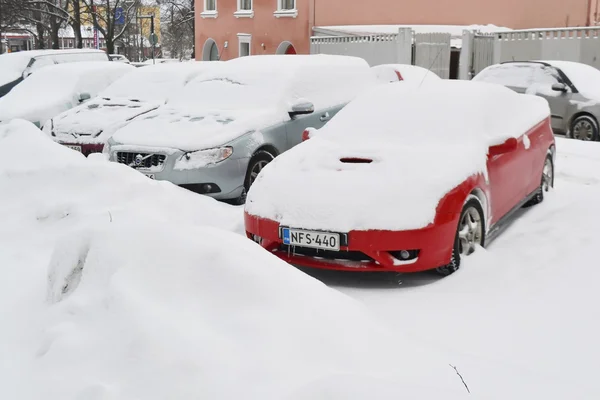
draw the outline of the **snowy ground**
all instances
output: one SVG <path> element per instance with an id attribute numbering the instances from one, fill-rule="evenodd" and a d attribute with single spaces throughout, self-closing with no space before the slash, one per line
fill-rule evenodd
<path id="1" fill-rule="evenodd" d="M 558 140 L 556 189 L 544 203 L 526 211 L 487 249 L 468 259 L 457 274 L 441 280 L 428 273 L 402 276 L 400 286 L 396 276 L 310 272 L 334 290 L 269 255 L 242 235 L 241 210 L 192 194 L 167 183 L 151 181 L 125 166 L 85 158 L 50 141 L 30 125 L 15 122 L 0 131 L 0 398 L 25 400 L 235 399 L 454 399 L 472 397 L 482 399 L 600 399 L 600 384 L 596 379 L 600 356 L 598 311 L 600 271 L 594 251 L 600 216 L 594 209 L 600 201 L 600 144 Z M 470 397 L 452 366 L 457 368 L 471 392 Z"/>

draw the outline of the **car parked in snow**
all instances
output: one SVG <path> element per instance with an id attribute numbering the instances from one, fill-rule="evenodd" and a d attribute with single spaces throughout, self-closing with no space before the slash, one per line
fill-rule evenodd
<path id="1" fill-rule="evenodd" d="M 420 83 L 429 80 L 440 80 L 441 78 L 433 72 L 429 70 L 419 66 L 404 64 L 385 64 L 372 67 L 372 69 L 376 75 L 378 80 L 385 83 L 391 83 L 401 81 L 415 82 Z"/>
<path id="2" fill-rule="evenodd" d="M 188 189 L 220 199 L 243 203 L 247 191 L 262 168 L 277 156 L 301 142 L 304 130 L 308 127 L 321 127 L 360 92 L 377 84 L 374 75 L 365 61 L 355 57 L 320 55 L 276 55 L 243 57 L 225 62 L 217 71 L 200 76 L 187 85 L 180 96 L 173 98 L 164 106 L 139 118 L 117 131 L 108 142 L 111 160 L 131 166 L 152 178 L 169 181 Z"/>
<path id="3" fill-rule="evenodd" d="M 34 72 L 44 67 L 51 65 L 84 61 L 109 61 L 108 57 L 104 51 L 88 49 L 71 49 L 69 50 L 36 50 L 7 53 L 0 55 L 0 98 L 7 94 L 10 90 Z"/>
<path id="4" fill-rule="evenodd" d="M 110 84 L 135 68 L 127 64 L 93 61 L 60 64 L 45 67 L 37 71 L 20 84 L 12 89 L 8 94 L 0 99 L 0 122 L 18 118 L 28 120 L 40 127 L 45 121 L 94 97 Z"/>
<path id="5" fill-rule="evenodd" d="M 202 73 L 217 67 L 221 64 L 217 62 L 191 62 L 187 63 L 165 64 L 151 66 L 141 69 L 131 67 L 131 71 L 113 83 L 87 103 L 64 112 L 47 121 L 42 129 L 56 141 L 86 155 L 102 151 L 105 143 L 114 132 L 139 116 L 154 110 L 165 103 L 170 96 L 182 90 L 189 81 Z"/>
<path id="6" fill-rule="evenodd" d="M 472 81 L 495 83 L 503 85 L 520 93 L 532 94 L 545 98 L 550 106 L 552 117 L 552 127 L 556 133 L 565 134 L 576 139 L 591 141 L 600 141 L 600 134 L 598 122 L 600 118 L 600 71 L 593 67 L 580 63 L 564 61 L 519 61 L 517 62 L 507 62 L 487 67 L 474 77 Z"/>
<path id="7" fill-rule="evenodd" d="M 245 228 L 248 236 L 282 259 L 295 265 L 338 270 L 411 272 L 434 269 L 445 276 L 459 267 L 462 258 L 492 239 L 504 222 L 520 207 L 541 202 L 545 192 L 553 186 L 555 148 L 547 102 L 540 98 L 518 94 L 502 86 L 471 82 L 441 80 L 422 84 L 384 85 L 354 100 L 322 129 L 309 131 L 308 140 L 277 158 L 260 173 L 248 194 L 245 209 Z"/>

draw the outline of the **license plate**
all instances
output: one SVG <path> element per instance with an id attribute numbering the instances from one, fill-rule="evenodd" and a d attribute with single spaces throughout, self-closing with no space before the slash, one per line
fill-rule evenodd
<path id="1" fill-rule="evenodd" d="M 340 247 L 340 235 L 335 233 L 330 233 L 287 228 L 283 228 L 282 231 L 283 243 L 287 245 L 313 248 L 326 250 L 339 251 Z"/>
<path id="2" fill-rule="evenodd" d="M 144 174 L 145 176 L 151 179 L 155 179 L 155 175 L 153 174 Z"/>
<path id="3" fill-rule="evenodd" d="M 65 145 L 66 147 L 78 152 L 82 152 L 82 150 L 81 146 L 69 145 Z"/>

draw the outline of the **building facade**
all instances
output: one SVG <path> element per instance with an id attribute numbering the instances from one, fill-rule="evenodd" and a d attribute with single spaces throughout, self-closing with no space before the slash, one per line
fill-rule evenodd
<path id="1" fill-rule="evenodd" d="M 595 25 L 600 18 L 600 0 L 432 0 L 426 1 L 398 0 L 371 0 L 364 2 L 349 0 L 196 0 L 195 10 L 196 36 L 196 59 L 201 60 L 225 60 L 245 55 L 298 53 L 307 54 L 310 48 L 310 39 L 314 27 L 349 25 L 485 25 L 490 24 L 515 29 L 588 26 Z"/>

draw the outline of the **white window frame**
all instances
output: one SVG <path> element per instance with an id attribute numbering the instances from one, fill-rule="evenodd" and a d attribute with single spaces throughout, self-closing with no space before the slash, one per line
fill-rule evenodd
<path id="1" fill-rule="evenodd" d="M 204 3 L 204 7 L 203 12 L 199 13 L 202 18 L 217 18 L 218 16 L 218 0 L 214 0 L 215 5 L 215 9 L 213 10 L 208 10 L 207 7 L 207 0 L 204 0 L 203 3 Z"/>
<path id="2" fill-rule="evenodd" d="M 292 9 L 283 9 L 283 0 L 276 0 L 277 2 L 277 10 L 273 13 L 276 18 L 286 17 L 295 18 L 298 16 L 298 12 L 297 7 L 298 0 L 294 0 L 294 8 Z"/>
<path id="3" fill-rule="evenodd" d="M 251 0 L 251 9 L 249 10 L 245 10 L 241 9 L 241 6 L 242 0 L 237 0 L 237 11 L 233 15 L 237 18 L 253 18 L 254 16 L 254 12 L 253 8 L 254 4 L 254 0 Z"/>
<path id="4" fill-rule="evenodd" d="M 252 55 L 252 46 L 251 48 L 252 42 L 252 35 L 250 34 L 243 33 L 239 33 L 237 34 L 238 38 L 238 57 L 239 57 L 243 56 L 241 54 L 242 44 L 248 44 L 248 56 Z"/>

